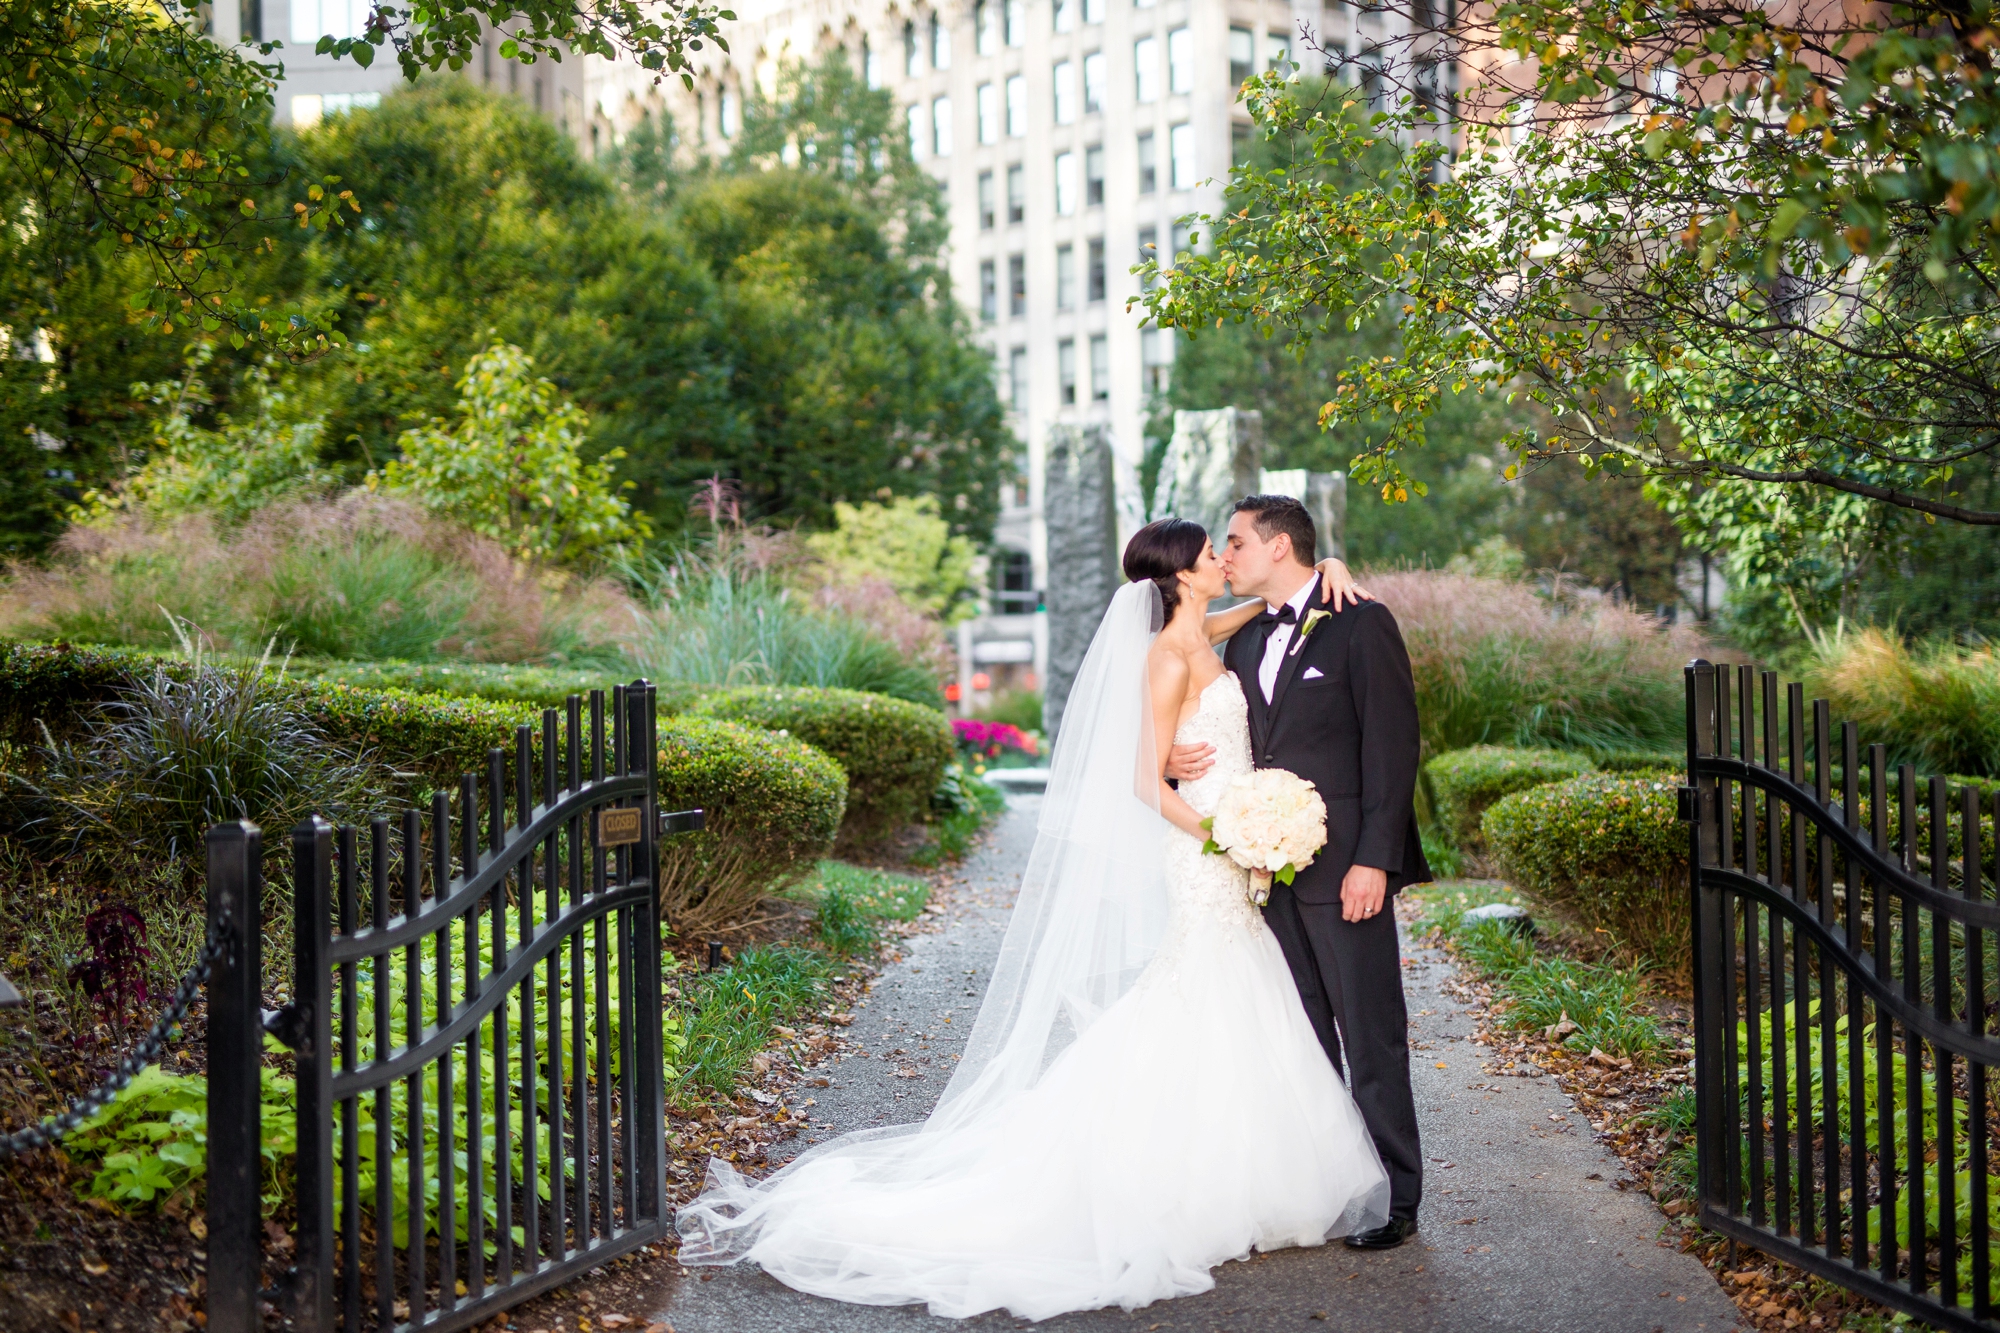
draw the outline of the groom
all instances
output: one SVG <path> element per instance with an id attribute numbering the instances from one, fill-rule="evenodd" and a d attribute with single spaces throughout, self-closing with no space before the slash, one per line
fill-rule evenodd
<path id="1" fill-rule="evenodd" d="M 1390 1219 L 1385 1225 L 1347 1237 L 1349 1247 L 1391 1249 L 1414 1235 L 1422 1182 L 1421 1153 L 1408 1064 L 1407 1021 L 1391 897 L 1403 886 L 1432 879 L 1420 843 L 1412 804 L 1419 757 L 1419 731 L 1411 666 L 1394 618 L 1379 602 L 1364 601 L 1336 611 L 1326 606 L 1317 572 L 1315 523 L 1302 503 L 1287 496 L 1252 495 L 1237 502 L 1230 520 L 1222 566 L 1236 595 L 1263 598 L 1268 610 L 1231 637 L 1223 659 L 1244 686 L 1256 766 L 1285 769 L 1312 782 L 1327 805 L 1328 844 L 1290 886 L 1274 884 L 1264 914 L 1288 961 L 1308 1017 L 1337 1072 L 1344 1049 L 1351 1090 L 1390 1177 Z M 1185 781 L 1207 770 L 1207 746 L 1176 746 L 1167 774 Z"/>

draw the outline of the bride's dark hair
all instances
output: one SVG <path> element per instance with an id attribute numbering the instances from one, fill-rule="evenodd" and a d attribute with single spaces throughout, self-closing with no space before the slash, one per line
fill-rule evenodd
<path id="1" fill-rule="evenodd" d="M 1151 580 L 1160 591 L 1164 617 L 1170 621 L 1180 600 L 1180 587 L 1176 574 L 1195 568 L 1209 536 L 1201 524 L 1183 518 L 1169 517 L 1156 520 L 1139 529 L 1128 542 L 1123 555 L 1123 571 L 1130 582 Z"/>

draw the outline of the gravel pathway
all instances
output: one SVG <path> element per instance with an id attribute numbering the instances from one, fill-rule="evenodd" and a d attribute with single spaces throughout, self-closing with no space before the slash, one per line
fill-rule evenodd
<path id="1" fill-rule="evenodd" d="M 1439 988 L 1452 969 L 1440 952 L 1416 946 L 1405 957 L 1417 1097 L 1429 1167 L 1419 1238 L 1388 1254 L 1362 1255 L 1338 1245 L 1264 1255 L 1222 1266 L 1215 1291 L 1129 1313 L 1114 1309 L 1051 1319 L 1048 1329 L 1258 1333 L 1275 1329 L 1484 1333 L 1670 1333 L 1738 1328 L 1735 1309 L 1700 1263 L 1665 1240 L 1662 1215 L 1643 1192 L 1618 1188 L 1621 1168 L 1547 1076 L 1502 1074 L 1495 1053 L 1472 1040 L 1473 1015 Z M 774 1158 L 843 1131 L 922 1118 L 941 1090 L 977 1007 L 1033 835 L 1038 796 L 1018 796 L 988 843 L 967 864 L 943 930 L 906 940 L 900 961 L 885 967 L 846 1036 L 864 1050 L 822 1070 L 831 1085 L 818 1090 L 811 1133 L 772 1150 Z M 657 1318 L 682 1333 L 875 1333 L 880 1330 L 1021 1328 L 1023 1322 L 999 1313 L 955 1324 L 913 1307 L 850 1307 L 793 1292 L 751 1267 L 689 1272 Z"/>

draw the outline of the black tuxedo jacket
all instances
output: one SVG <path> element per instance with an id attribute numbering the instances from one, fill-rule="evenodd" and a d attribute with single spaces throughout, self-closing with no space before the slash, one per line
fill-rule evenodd
<path id="1" fill-rule="evenodd" d="M 1267 706 L 1257 679 L 1271 625 L 1261 616 L 1229 639 L 1224 664 L 1236 673 L 1247 698 L 1254 763 L 1261 768 L 1282 768 L 1314 783 L 1328 810 L 1328 842 L 1311 866 L 1297 875 L 1293 888 L 1300 903 L 1336 903 L 1349 866 L 1359 864 L 1387 871 L 1389 892 L 1434 878 L 1422 852 L 1413 802 L 1420 752 L 1420 737 L 1413 679 L 1407 651 L 1392 614 L 1380 602 L 1364 602 L 1324 616 L 1302 641 L 1296 628 Z M 1317 586 L 1307 610 L 1325 609 L 1323 589 Z"/>

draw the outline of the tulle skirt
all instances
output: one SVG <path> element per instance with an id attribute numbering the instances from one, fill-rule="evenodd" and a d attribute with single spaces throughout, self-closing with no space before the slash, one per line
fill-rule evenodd
<path id="1" fill-rule="evenodd" d="M 937 1316 L 964 1317 L 999 1308 L 1030 1320 L 1116 1304 L 1128 1309 L 1212 1288 L 1211 1267 L 1255 1250 L 1308 1245 L 1381 1223 L 1387 1217 L 1387 1179 L 1357 1110 L 1313 1034 L 1274 938 L 1259 920 L 1251 930 L 1174 929 L 1139 981 L 1065 1049 L 1034 1086 L 970 1123 L 863 1132 L 811 1151 L 762 1183 L 712 1161 L 705 1193 L 679 1213 L 683 1263 L 753 1262 L 790 1287 L 838 1300 L 879 1305 L 923 1303 Z"/>

